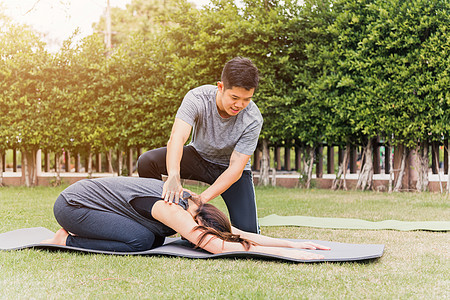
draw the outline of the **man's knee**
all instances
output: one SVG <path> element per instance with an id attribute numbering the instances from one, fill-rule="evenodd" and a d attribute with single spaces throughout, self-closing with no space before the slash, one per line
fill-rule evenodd
<path id="1" fill-rule="evenodd" d="M 154 178 L 155 176 L 160 177 L 161 171 L 158 166 L 162 163 L 165 163 L 165 152 L 161 151 L 161 149 L 155 149 L 146 152 L 141 155 L 138 159 L 137 166 L 138 173 L 140 177 L 150 177 Z"/>
<path id="2" fill-rule="evenodd" d="M 234 222 L 233 226 L 234 226 L 239 229 L 246 232 L 255 233 L 259 234 L 260 232 L 260 230 L 258 222 L 254 222 L 247 220 L 247 222 Z"/>

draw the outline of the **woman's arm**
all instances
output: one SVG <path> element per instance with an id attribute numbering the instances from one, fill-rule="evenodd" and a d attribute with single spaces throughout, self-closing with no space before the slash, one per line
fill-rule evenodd
<path id="1" fill-rule="evenodd" d="M 186 239 L 195 244 L 197 244 L 199 237 L 203 231 L 199 230 L 193 230 L 198 224 L 193 219 L 191 215 L 179 206 L 162 201 L 157 201 L 152 208 L 152 216 L 157 220 L 170 227 L 176 231 Z M 298 259 L 322 259 L 323 256 L 308 252 L 278 247 L 270 247 L 259 245 L 252 245 L 248 251 L 269 254 Z M 215 254 L 220 253 L 240 251 L 246 251 L 243 245 L 237 242 L 228 242 L 216 237 L 210 236 L 199 246 L 207 251 Z"/>
<path id="2" fill-rule="evenodd" d="M 320 245 L 312 242 L 297 242 L 265 236 L 260 234 L 251 233 L 240 230 L 232 226 L 232 233 L 239 235 L 243 238 L 262 246 L 278 247 L 293 248 L 301 249 L 324 250 L 330 250 L 330 248 L 325 246 Z"/>

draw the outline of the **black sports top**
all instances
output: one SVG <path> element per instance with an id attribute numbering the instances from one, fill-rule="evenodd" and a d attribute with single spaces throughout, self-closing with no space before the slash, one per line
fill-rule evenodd
<path id="1" fill-rule="evenodd" d="M 163 199 L 159 197 L 153 197 L 149 196 L 147 197 L 137 197 L 134 199 L 130 201 L 131 206 L 140 214 L 146 218 L 153 220 L 156 220 L 151 216 L 151 212 L 153 205 L 158 201 Z M 178 205 L 180 205 L 183 209 L 187 210 L 188 206 L 188 200 L 186 199 L 180 199 Z"/>

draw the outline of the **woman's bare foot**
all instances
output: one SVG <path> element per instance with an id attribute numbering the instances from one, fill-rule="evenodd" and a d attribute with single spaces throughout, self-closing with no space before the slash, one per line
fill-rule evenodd
<path id="1" fill-rule="evenodd" d="M 43 244 L 51 244 L 64 246 L 66 245 L 66 241 L 69 234 L 64 228 L 62 228 L 57 231 L 52 239 L 50 239 L 44 240 L 39 243 Z"/>

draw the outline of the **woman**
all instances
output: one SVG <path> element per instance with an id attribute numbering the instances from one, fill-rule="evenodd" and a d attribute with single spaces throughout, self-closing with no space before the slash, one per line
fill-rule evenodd
<path id="1" fill-rule="evenodd" d="M 257 234 L 245 232 L 231 226 L 227 217 L 219 210 L 210 204 L 203 204 L 196 201 L 196 194 L 185 192 L 184 198 L 180 200 L 178 205 L 166 202 L 160 197 L 164 183 L 158 179 L 126 177 L 109 177 L 107 178 L 81 180 L 65 189 L 56 200 L 54 207 L 55 218 L 63 228 L 58 230 L 53 238 L 41 243 L 64 245 L 89 249 L 121 252 L 144 251 L 157 247 L 163 244 L 165 237 L 177 233 L 197 246 L 211 253 L 220 253 L 234 251 L 249 251 L 277 255 L 299 259 L 322 259 L 323 256 L 303 251 L 293 251 L 285 248 L 329 250 L 329 248 L 310 242 L 302 243 L 272 238 Z"/>

